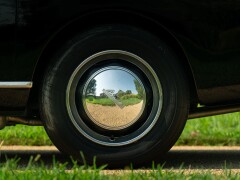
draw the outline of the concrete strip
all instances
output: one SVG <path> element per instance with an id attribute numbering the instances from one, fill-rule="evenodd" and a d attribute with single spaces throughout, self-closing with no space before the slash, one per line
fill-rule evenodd
<path id="1" fill-rule="evenodd" d="M 30 150 L 33 151 L 37 150 L 48 151 L 48 150 L 52 151 L 56 150 L 57 152 L 57 148 L 54 146 L 2 146 L 1 145 L 0 150 L 8 151 L 7 150 L 11 151 L 14 150 L 26 151 Z"/>
<path id="2" fill-rule="evenodd" d="M 61 154 L 58 149 L 54 146 L 0 146 L 0 156 L 1 154 L 16 155 L 21 155 L 38 154 L 46 155 L 53 154 Z"/>
<path id="3" fill-rule="evenodd" d="M 171 150 L 185 150 L 183 151 L 190 150 L 215 150 L 213 151 L 218 150 L 240 150 L 240 146 L 173 146 Z"/>
<path id="4" fill-rule="evenodd" d="M 212 151 L 223 150 L 231 150 L 240 151 L 240 146 L 173 146 L 171 149 L 171 151 L 176 151 L 174 150 L 180 151 L 178 150 L 189 151 L 200 150 L 200 151 L 204 150 L 209 151 L 214 150 Z M 0 150 L 9 151 L 17 150 L 18 151 L 53 151 L 58 151 L 58 149 L 54 146 L 18 146 L 12 145 L 14 146 L 0 146 Z"/>
<path id="5" fill-rule="evenodd" d="M 197 174 L 195 173 L 202 174 L 207 174 L 222 175 L 231 173 L 232 174 L 238 174 L 240 173 L 240 169 L 177 169 L 163 169 L 159 172 L 168 173 L 182 173 L 186 175 L 191 174 Z M 121 175 L 134 173 L 145 174 L 155 172 L 157 172 L 158 170 L 123 170 L 103 170 L 99 173 L 106 175 Z"/>

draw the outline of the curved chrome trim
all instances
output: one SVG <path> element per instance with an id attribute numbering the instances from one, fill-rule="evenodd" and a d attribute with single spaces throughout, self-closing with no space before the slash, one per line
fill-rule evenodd
<path id="1" fill-rule="evenodd" d="M 15 89 L 21 88 L 20 89 L 24 88 L 22 89 L 26 88 L 27 89 L 32 88 L 33 83 L 30 81 L 29 82 L 25 81 L 20 82 L 14 81 L 12 82 L 0 82 L 0 88 L 4 88 Z"/>

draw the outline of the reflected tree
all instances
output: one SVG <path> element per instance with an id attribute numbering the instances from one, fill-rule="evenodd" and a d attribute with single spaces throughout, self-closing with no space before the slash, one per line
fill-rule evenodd
<path id="1" fill-rule="evenodd" d="M 125 92 L 121 90 L 120 89 L 117 93 L 117 96 L 120 100 L 121 97 L 125 95 Z"/>
<path id="2" fill-rule="evenodd" d="M 138 93 L 139 98 L 142 99 L 143 98 L 144 90 L 139 82 L 140 81 L 134 80 L 135 87 Z"/>
<path id="3" fill-rule="evenodd" d="M 89 84 L 86 92 L 88 95 L 94 95 L 95 97 L 96 93 L 96 85 L 97 87 L 96 80 L 94 79 L 92 79 Z"/>
<path id="4" fill-rule="evenodd" d="M 131 90 L 127 90 L 125 94 L 132 94 L 132 91 Z"/>

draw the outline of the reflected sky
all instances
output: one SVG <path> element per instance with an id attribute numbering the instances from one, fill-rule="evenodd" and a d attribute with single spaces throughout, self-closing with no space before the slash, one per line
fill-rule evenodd
<path id="1" fill-rule="evenodd" d="M 116 93 L 120 90 L 124 91 L 125 93 L 127 90 L 131 90 L 133 94 L 137 94 L 136 88 L 135 87 L 134 80 L 135 78 L 129 73 L 125 71 L 121 70 L 116 70 L 116 69 L 114 70 L 107 70 L 99 74 L 94 78 L 96 81 L 96 96 L 98 96 L 102 93 L 103 93 L 102 89 L 109 90 L 107 89 L 115 90 L 114 94 L 115 93 Z"/>

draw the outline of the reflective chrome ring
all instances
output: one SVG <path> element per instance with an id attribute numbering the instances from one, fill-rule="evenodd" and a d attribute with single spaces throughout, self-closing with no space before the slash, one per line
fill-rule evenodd
<path id="1" fill-rule="evenodd" d="M 139 118 L 142 114 L 145 108 L 146 98 L 146 93 L 143 84 L 136 74 L 129 70 L 125 68 L 117 66 L 111 66 L 102 68 L 89 77 L 84 87 L 83 92 L 83 100 L 84 108 L 87 114 L 92 121 L 99 126 L 105 129 L 110 130 L 120 130 L 128 127 L 135 123 Z"/>
<path id="2" fill-rule="evenodd" d="M 158 77 L 152 68 L 148 63 L 138 56 L 129 52 L 124 51 L 120 50 L 107 50 L 95 54 L 91 56 L 86 59 L 75 69 L 70 78 L 67 86 L 66 95 L 66 107 L 71 121 L 78 131 L 89 140 L 102 145 L 111 146 L 120 146 L 130 144 L 144 137 L 154 126 L 159 118 L 161 113 L 163 100 L 161 84 Z M 119 63 L 126 62 L 130 64 L 135 66 L 148 79 L 149 85 L 152 90 L 152 103 L 149 110 L 149 102 L 147 107 L 146 103 L 144 103 L 138 112 L 136 118 L 131 118 L 132 121 L 130 123 L 126 123 L 122 126 L 120 125 L 115 129 L 121 132 L 124 128 L 134 126 L 135 122 L 145 109 L 143 108 L 148 108 L 148 114 L 145 121 L 141 125 L 141 126 L 132 131 L 127 134 L 119 135 L 119 134 L 115 137 L 110 135 L 102 134 L 94 130 L 92 127 L 85 123 L 84 118 L 86 118 L 77 108 L 76 102 L 76 97 L 77 89 L 82 79 L 86 78 L 86 72 L 91 69 L 94 69 L 95 65 L 101 65 L 102 62 L 111 62 L 111 60 L 116 59 Z M 96 72 L 87 79 L 87 83 L 85 83 L 82 91 L 83 96 L 81 100 L 83 104 L 87 102 L 86 98 L 87 90 L 91 80 L 103 73 L 108 71 L 106 68 L 113 66 L 114 68 L 118 69 L 123 72 L 130 76 L 131 74 L 141 85 L 141 81 L 134 72 L 130 70 L 125 66 L 117 65 L 115 67 L 109 63 L 102 67 L 100 71 L 94 71 Z M 96 124 L 99 118 L 94 118 L 88 107 L 85 107 L 84 110 L 88 117 Z M 107 124 L 109 125 L 100 125 L 107 130 L 114 130 L 114 126 Z M 145 88 L 145 101 L 143 97 L 144 102 L 147 102 L 149 94 L 146 94 Z M 109 95 L 108 98 L 114 101 L 113 98 L 109 98 L 112 95 Z M 109 92 L 106 88 L 105 94 Z M 118 100 L 113 103 L 119 103 Z M 149 93 L 149 89 L 147 92 Z"/>

